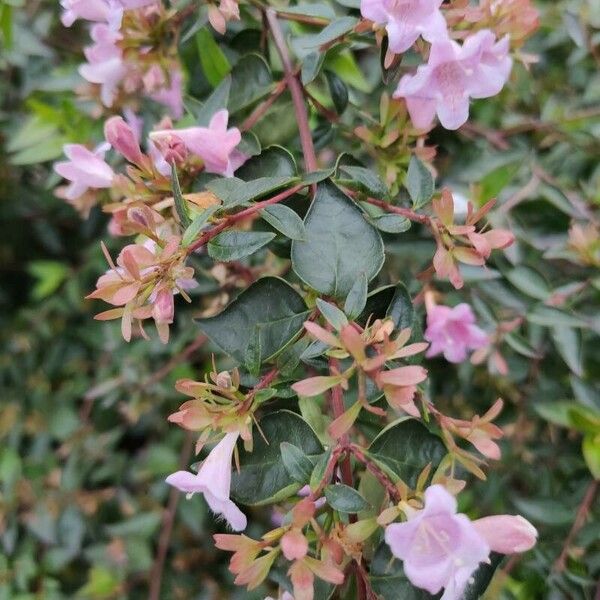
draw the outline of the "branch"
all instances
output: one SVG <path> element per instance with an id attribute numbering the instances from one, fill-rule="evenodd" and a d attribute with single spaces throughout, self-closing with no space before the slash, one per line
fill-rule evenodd
<path id="1" fill-rule="evenodd" d="M 257 106 L 255 110 L 247 117 L 240 127 L 240 131 L 247 131 L 253 127 L 264 115 L 272 105 L 283 93 L 287 88 L 287 81 L 284 79 L 277 84 L 267 99 Z"/>
<path id="2" fill-rule="evenodd" d="M 289 54 L 283 34 L 277 19 L 277 14 L 274 9 L 270 8 L 266 10 L 266 16 L 277 50 L 282 62 L 286 81 L 291 94 L 299 130 L 300 139 L 305 162 L 305 167 L 307 172 L 311 172 L 317 170 L 317 161 L 311 133 L 308 121 L 308 115 L 303 96 L 302 88 L 297 78 L 294 73 Z"/>
<path id="3" fill-rule="evenodd" d="M 191 245 L 186 249 L 189 255 L 215 237 L 226 228 L 255 214 L 267 206 L 283 201 L 297 192 L 308 185 L 300 183 L 295 186 L 284 191 L 271 198 L 254 204 L 250 207 L 240 212 L 225 218 L 217 225 L 203 234 Z"/>
<path id="4" fill-rule="evenodd" d="M 589 512 L 595 498 L 598 487 L 598 481 L 593 480 L 589 485 L 577 511 L 575 519 L 571 529 L 568 534 L 561 552 L 553 567 L 553 571 L 560 573 L 566 568 L 566 562 L 569 549 L 574 539 L 580 530 L 584 525 Z"/>
<path id="5" fill-rule="evenodd" d="M 170 543 L 171 536 L 174 523 L 176 510 L 181 493 L 177 488 L 172 487 L 168 498 L 168 502 L 163 514 L 161 525 L 161 530 L 156 557 L 150 573 L 149 593 L 148 600 L 160 600 L 161 596 L 161 587 L 162 579 L 166 557 Z M 180 454 L 179 464 L 182 469 L 186 467 L 192 455 L 193 441 L 193 437 L 191 432 L 187 432 L 184 444 Z"/>
<path id="6" fill-rule="evenodd" d="M 398 214 L 412 221 L 427 225 L 430 224 L 431 220 L 429 216 L 420 214 L 410 209 L 405 208 L 392 205 L 385 201 L 367 197 L 361 199 L 368 203 L 381 208 L 388 212 Z M 360 197 L 359 193 L 345 189 L 346 193 L 354 197 Z"/>

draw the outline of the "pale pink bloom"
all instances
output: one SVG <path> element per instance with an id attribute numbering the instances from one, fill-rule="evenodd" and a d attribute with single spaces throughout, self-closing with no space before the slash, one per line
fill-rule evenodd
<path id="1" fill-rule="evenodd" d="M 135 133 L 128 123 L 120 116 L 113 116 L 106 121 L 104 128 L 105 137 L 108 143 L 131 163 L 138 164 L 142 161 L 143 156 Z"/>
<path id="2" fill-rule="evenodd" d="M 221 0 L 218 7 L 212 4 L 209 5 L 208 12 L 208 17 L 209 21 L 215 30 L 221 34 L 225 34 L 227 22 L 231 20 L 240 20 L 239 7 L 236 0 Z"/>
<path id="3" fill-rule="evenodd" d="M 174 70 L 171 74 L 169 84 L 151 94 L 151 98 L 157 102 L 164 105 L 169 109 L 171 116 L 175 119 L 180 119 L 183 115 L 183 76 L 181 70 Z"/>
<path id="4" fill-rule="evenodd" d="M 442 600 L 459 600 L 470 578 L 480 563 L 487 561 L 490 553 L 490 547 L 486 541 L 479 533 L 466 515 L 456 513 L 457 507 L 455 498 L 440 485 L 434 485 L 425 490 L 425 504 L 423 509 L 409 513 L 407 522 L 390 524 L 385 530 L 385 540 L 394 555 L 403 561 L 404 572 L 413 585 L 426 590 L 433 595 L 444 589 Z"/>
<path id="5" fill-rule="evenodd" d="M 119 84 L 128 72 L 122 57 L 122 52 L 116 42 L 123 38 L 112 26 L 101 24 L 95 24 L 91 30 L 91 36 L 95 43 L 84 50 L 88 63 L 79 66 L 79 72 L 83 78 L 90 82 L 101 85 L 101 99 L 103 104 L 109 108 L 112 104 Z"/>
<path id="6" fill-rule="evenodd" d="M 91 151 L 81 144 L 66 144 L 63 151 L 69 160 L 54 164 L 55 171 L 64 178 L 71 182 L 66 191 L 65 196 L 68 200 L 74 200 L 80 197 L 90 188 L 97 189 L 110 188 L 114 177 L 114 173 L 110 166 L 104 161 L 104 155 L 109 147 L 107 143 L 98 147 L 95 151 Z"/>
<path id="7" fill-rule="evenodd" d="M 90 21 L 108 21 L 111 13 L 111 7 L 106 0 L 61 0 L 60 3 L 63 9 L 61 20 L 64 26 L 69 27 L 78 19 L 82 19 Z"/>
<path id="8" fill-rule="evenodd" d="M 221 110 L 213 116 L 208 127 L 194 127 L 178 130 L 174 129 L 155 131 L 150 134 L 151 139 L 158 143 L 160 150 L 160 141 L 177 138 L 181 140 L 190 153 L 197 155 L 203 160 L 206 172 L 215 173 L 230 177 L 239 164 L 234 150 L 241 140 L 240 130 L 236 128 L 227 128 L 228 118 L 228 110 Z"/>
<path id="9" fill-rule="evenodd" d="M 436 113 L 443 127 L 454 130 L 464 124 L 468 120 L 470 98 L 486 98 L 498 94 L 508 79 L 513 64 L 509 54 L 509 39 L 507 35 L 498 42 L 490 30 L 484 29 L 466 38 L 462 46 L 450 39 L 433 41 L 427 64 L 419 66 L 415 74 L 403 76 L 393 97 L 397 98 L 405 98 L 412 122 L 418 128 L 426 128 L 430 126 Z"/>
<path id="10" fill-rule="evenodd" d="M 489 343 L 489 336 L 475 324 L 475 316 L 470 306 L 464 302 L 452 308 L 441 305 L 435 305 L 429 308 L 427 314 L 427 327 L 423 338 L 432 343 L 426 353 L 428 358 L 442 353 L 448 362 L 459 363 L 467 358 L 468 351 L 484 347 Z"/>
<path id="11" fill-rule="evenodd" d="M 212 450 L 201 466 L 197 474 L 184 471 L 179 471 L 167 477 L 166 482 L 189 495 L 196 493 L 202 493 L 212 511 L 223 516 L 234 531 L 243 531 L 247 525 L 246 517 L 230 498 L 231 472 L 231 462 L 234 449 L 239 435 L 238 431 L 226 434 L 223 438 Z"/>
<path id="12" fill-rule="evenodd" d="M 532 524 L 521 516 L 505 515 L 497 515 L 478 519 L 472 522 L 479 534 L 486 540 L 492 551 L 507 554 L 526 552 L 534 546 L 537 540 L 537 531 Z"/>
<path id="13" fill-rule="evenodd" d="M 388 36 L 389 50 L 395 53 L 402 53 L 409 49 L 417 40 L 419 36 L 430 42 L 448 38 L 446 22 L 440 10 L 440 6 L 443 0 L 362 0 L 360 7 L 362 16 L 380 25 L 385 25 Z"/>
<path id="14" fill-rule="evenodd" d="M 152 160 L 155 168 L 162 175 L 166 177 L 170 176 L 171 172 L 171 167 L 163 154 L 158 148 L 154 141 L 150 139 L 148 141 L 148 154 Z"/>
<path id="15" fill-rule="evenodd" d="M 141 144 L 142 135 L 143 131 L 144 122 L 143 118 L 139 116 L 130 108 L 125 108 L 123 111 L 123 115 L 125 120 L 130 127 L 134 133 L 136 141 Z"/>

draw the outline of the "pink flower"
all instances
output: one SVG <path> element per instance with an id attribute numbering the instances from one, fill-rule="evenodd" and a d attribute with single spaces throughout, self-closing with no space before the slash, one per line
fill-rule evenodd
<path id="1" fill-rule="evenodd" d="M 427 327 L 423 338 L 432 343 L 426 353 L 426 357 L 432 357 L 442 353 L 448 362 L 459 363 L 466 359 L 468 351 L 484 347 L 490 342 L 487 334 L 475 324 L 475 317 L 471 308 L 468 304 L 462 303 L 453 308 L 441 305 L 434 305 L 428 309 L 427 318 Z"/>
<path id="2" fill-rule="evenodd" d="M 537 531 L 532 524 L 521 516 L 503 515 L 496 515 L 477 519 L 473 523 L 479 534 L 486 540 L 492 551 L 498 552 L 504 554 L 520 553 L 530 550 L 535 544 L 537 540 Z"/>
<path id="3" fill-rule="evenodd" d="M 490 548 L 486 541 L 481 537 L 467 516 L 463 514 L 456 514 L 457 506 L 455 498 L 440 485 L 434 485 L 425 490 L 425 504 L 423 509 L 412 513 L 404 523 L 393 523 L 386 528 L 385 539 L 394 556 L 403 560 L 404 572 L 413 585 L 425 589 L 432 594 L 437 594 L 444 587 L 443 600 L 459 600 L 468 581 L 480 563 L 488 559 Z"/>
<path id="4" fill-rule="evenodd" d="M 433 595 L 445 588 L 441 600 L 459 600 L 470 578 L 481 562 L 488 562 L 491 550 L 506 553 L 527 551 L 535 544 L 537 533 L 531 524 L 521 517 L 504 515 L 480 519 L 473 522 L 464 514 L 457 514 L 457 504 L 455 499 L 442 485 L 432 485 L 425 492 L 425 501 L 423 510 L 407 509 L 408 521 L 401 523 L 393 523 L 386 528 L 385 539 L 394 556 L 404 561 L 404 572 L 413 585 L 425 589 Z"/>
<path id="5" fill-rule="evenodd" d="M 142 160 L 143 156 L 135 133 L 128 123 L 120 116 L 114 116 L 107 120 L 104 127 L 105 138 L 110 145 L 127 159 L 130 163 L 139 164 Z"/>
<path id="6" fill-rule="evenodd" d="M 486 98 L 498 94 L 508 79 L 512 65 L 512 59 L 508 56 L 509 46 L 508 35 L 498 42 L 490 30 L 484 29 L 466 38 L 462 46 L 450 39 L 433 41 L 427 64 L 419 66 L 415 74 L 403 76 L 393 97 L 405 99 L 414 126 L 421 129 L 430 126 L 436 113 L 443 127 L 454 130 L 464 124 L 468 118 L 469 110 L 469 98 Z"/>
<path id="7" fill-rule="evenodd" d="M 176 70 L 171 73 L 169 85 L 162 88 L 154 92 L 151 96 L 152 99 L 161 104 L 167 106 L 173 118 L 180 119 L 183 115 L 183 76 L 180 70 Z"/>
<path id="8" fill-rule="evenodd" d="M 395 53 L 402 53 L 409 49 L 420 36 L 430 42 L 448 38 L 446 22 L 439 8 L 443 0 L 362 0 L 360 8 L 362 16 L 381 25 L 385 24 L 388 36 L 389 50 Z"/>
<path id="9" fill-rule="evenodd" d="M 216 445 L 202 464 L 197 474 L 184 471 L 179 471 L 167 477 L 166 482 L 187 494 L 202 493 L 212 511 L 223 516 L 227 521 L 234 531 L 243 531 L 247 525 L 247 518 L 239 509 L 230 498 L 231 470 L 232 455 L 239 435 L 236 431 L 226 434 L 220 442 Z"/>
<path id="10" fill-rule="evenodd" d="M 117 87 L 128 71 L 123 61 L 122 52 L 117 43 L 122 37 L 114 27 L 103 24 L 95 24 L 91 30 L 91 36 L 95 43 L 84 50 L 88 63 L 79 66 L 79 72 L 83 78 L 90 82 L 101 85 L 101 100 L 105 106 L 110 107 L 113 103 Z"/>
<path id="11" fill-rule="evenodd" d="M 240 163 L 240 153 L 235 151 L 236 146 L 240 143 L 242 137 L 238 128 L 227 128 L 228 118 L 228 110 L 221 110 L 213 116 L 208 127 L 193 127 L 179 130 L 171 129 L 152 132 L 150 136 L 152 140 L 159 143 L 167 141 L 172 138 L 181 140 L 189 152 L 200 157 L 203 161 L 207 172 L 220 174 L 228 177 L 232 176 L 235 169 Z"/>
<path id="12" fill-rule="evenodd" d="M 69 27 L 78 19 L 82 19 L 90 21 L 108 21 L 111 13 L 111 7 L 106 0 L 61 0 L 60 3 L 63 9 L 61 20 L 65 27 Z"/>
<path id="13" fill-rule="evenodd" d="M 60 162 L 55 164 L 54 168 L 57 173 L 71 182 L 65 193 L 67 200 L 74 200 L 80 197 L 90 188 L 98 189 L 111 187 L 114 175 L 113 169 L 104 161 L 105 153 L 109 146 L 105 143 L 92 152 L 82 145 L 76 144 L 67 144 L 63 149 L 69 161 Z"/>

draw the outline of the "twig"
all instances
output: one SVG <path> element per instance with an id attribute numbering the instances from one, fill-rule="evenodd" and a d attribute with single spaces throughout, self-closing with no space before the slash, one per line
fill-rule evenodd
<path id="1" fill-rule="evenodd" d="M 203 234 L 191 245 L 187 249 L 188 254 L 193 252 L 208 242 L 226 228 L 255 214 L 267 206 L 280 202 L 291 196 L 308 184 L 298 184 L 282 192 L 271 198 L 254 204 L 250 207 L 240 212 L 225 218 L 217 225 Z"/>
<path id="2" fill-rule="evenodd" d="M 265 114 L 272 105 L 282 94 L 287 88 L 287 80 L 282 80 L 277 85 L 266 100 L 256 107 L 256 108 L 246 119 L 240 126 L 240 131 L 247 131 L 253 127 Z"/>
<path id="3" fill-rule="evenodd" d="M 405 208 L 392 205 L 385 201 L 368 197 L 364 198 L 358 193 L 351 190 L 345 189 L 345 192 L 352 197 L 356 197 L 368 203 L 381 208 L 388 212 L 394 213 L 403 216 L 412 221 L 424 224 L 429 224 L 431 220 L 429 216 L 420 214 L 410 209 Z"/>
<path id="4" fill-rule="evenodd" d="M 171 358 L 164 366 L 143 382 L 141 384 L 140 388 L 143 390 L 153 385 L 165 377 L 178 365 L 186 360 L 203 345 L 207 340 L 206 336 L 200 334 L 187 346 L 180 352 Z"/>
<path id="5" fill-rule="evenodd" d="M 350 452 L 355 456 L 358 461 L 365 465 L 365 466 L 377 479 L 386 490 L 394 502 L 400 502 L 400 494 L 398 489 L 383 470 L 365 455 L 362 448 L 355 444 L 351 444 L 349 447 Z"/>
<path id="6" fill-rule="evenodd" d="M 169 493 L 168 502 L 163 514 L 161 525 L 161 530 L 156 557 L 150 573 L 149 592 L 148 600 L 160 600 L 160 596 L 162 579 L 166 557 L 169 547 L 177 507 L 180 495 L 180 491 L 174 486 Z M 180 454 L 179 464 L 182 469 L 186 467 L 191 457 L 193 445 L 193 433 L 187 432 L 184 444 Z"/>
<path id="7" fill-rule="evenodd" d="M 575 519 L 563 546 L 562 550 L 553 567 L 553 571 L 560 573 L 566 568 L 566 562 L 569 549 L 574 539 L 580 530 L 584 525 L 589 512 L 595 498 L 598 486 L 598 481 L 594 480 L 590 484 L 587 489 L 577 511 Z"/>
<path id="8" fill-rule="evenodd" d="M 286 43 L 281 29 L 277 19 L 277 12 L 270 8 L 266 10 L 266 16 L 279 55 L 281 59 L 288 88 L 291 94 L 299 130 L 300 139 L 305 162 L 305 167 L 307 172 L 311 172 L 317 170 L 317 161 L 308 120 L 308 115 L 301 86 L 297 78 L 294 73 Z"/>

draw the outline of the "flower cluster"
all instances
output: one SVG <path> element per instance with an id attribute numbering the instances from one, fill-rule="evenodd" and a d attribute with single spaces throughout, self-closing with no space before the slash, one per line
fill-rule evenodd
<path id="1" fill-rule="evenodd" d="M 166 35 L 174 13 L 165 9 L 159 0 L 62 0 L 63 11 L 62 22 L 69 28 L 77 18 L 93 22 L 90 31 L 93 44 L 85 48 L 86 63 L 80 66 L 79 72 L 86 81 L 98 87 L 101 102 L 105 107 L 122 106 L 135 106 L 141 94 L 165 106 L 174 118 L 180 118 L 183 113 L 182 89 L 183 77 L 176 50 L 176 30 L 170 35 Z"/>
<path id="2" fill-rule="evenodd" d="M 493 207 L 495 201 L 491 200 L 475 212 L 469 202 L 465 224 L 455 224 L 454 201 L 451 192 L 447 189 L 443 189 L 440 198 L 433 200 L 432 204 L 434 213 L 436 218 L 432 220 L 432 228 L 436 241 L 437 248 L 433 261 L 433 265 L 438 276 L 449 280 L 455 288 L 460 289 L 464 283 L 458 267 L 457 262 L 469 265 L 483 266 L 493 250 L 506 248 L 514 242 L 514 236 L 510 231 L 502 229 L 483 229 L 477 230 L 477 225 Z"/>
<path id="3" fill-rule="evenodd" d="M 393 97 L 404 99 L 414 126 L 419 130 L 430 129 L 436 114 L 443 127 L 453 130 L 462 126 L 468 119 L 470 98 L 486 98 L 497 95 L 508 80 L 513 65 L 509 53 L 512 32 L 520 42 L 537 26 L 537 12 L 524 0 L 519 3 L 519 9 L 527 8 L 526 14 L 521 15 L 515 7 L 500 8 L 504 3 L 484 1 L 476 14 L 487 15 L 487 26 L 464 38 L 462 22 L 472 26 L 467 17 L 472 18 L 474 11 L 452 12 L 448 23 L 441 9 L 442 0 L 361 0 L 362 17 L 373 21 L 375 28 L 384 27 L 387 34 L 388 56 L 406 52 L 421 37 L 430 44 L 427 62 L 419 67 L 415 74 L 407 74 L 402 77 Z M 455 40 L 462 37 L 462 44 Z M 386 58 L 387 65 L 392 59 Z"/>

